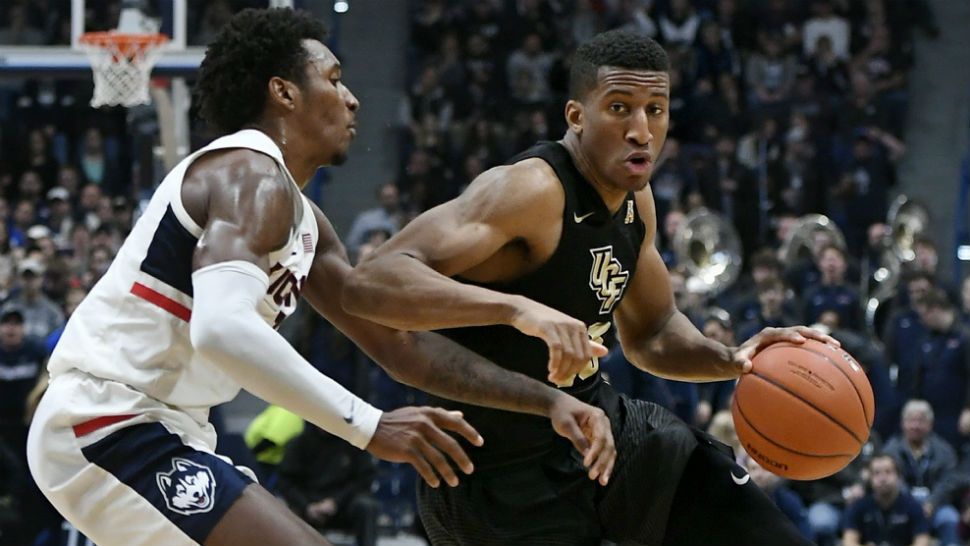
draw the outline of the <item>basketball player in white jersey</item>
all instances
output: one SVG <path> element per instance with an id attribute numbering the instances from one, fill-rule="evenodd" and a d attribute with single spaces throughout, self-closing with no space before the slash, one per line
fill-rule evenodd
<path id="1" fill-rule="evenodd" d="M 411 463 L 432 487 L 459 483 L 454 466 L 470 474 L 471 462 L 449 430 L 480 446 L 483 440 L 460 414 L 433 408 L 408 408 L 382 413 L 316 371 L 273 328 L 294 310 L 300 295 L 398 379 L 440 396 L 549 417 L 557 431 L 584 453 L 591 480 L 609 476 L 615 455 L 609 421 L 602 411 L 522 375 L 504 370 L 438 335 L 402 333 L 345 314 L 338 300 L 351 267 L 329 221 L 299 192 L 320 165 L 341 164 L 353 137 L 357 100 L 341 82 L 340 63 L 323 44 L 323 25 L 291 10 L 247 10 L 235 16 L 208 50 L 199 73 L 196 99 L 207 122 L 228 134 L 183 160 L 164 180 L 111 266 L 71 318 L 49 364 L 51 382 L 32 423 L 27 449 L 31 472 L 45 495 L 66 518 L 99 546 L 256 545 L 327 544 L 323 538 L 252 480 L 251 473 L 214 454 L 215 435 L 207 420 L 209 408 L 232 399 L 241 387 L 287 409 L 380 458 Z M 589 342 L 588 352 L 606 352 Z"/>

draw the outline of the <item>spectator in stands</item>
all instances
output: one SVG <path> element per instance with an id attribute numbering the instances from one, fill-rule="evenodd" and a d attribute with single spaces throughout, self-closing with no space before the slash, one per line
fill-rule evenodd
<path id="1" fill-rule="evenodd" d="M 658 24 L 660 30 L 659 41 L 669 49 L 688 48 L 694 45 L 701 23 L 701 18 L 695 9 L 690 0 L 671 0 L 668 8 L 659 18 Z"/>
<path id="2" fill-rule="evenodd" d="M 42 216 L 44 220 L 44 224 L 51 229 L 54 242 L 57 246 L 62 248 L 67 246 L 73 221 L 70 199 L 70 195 L 66 189 L 59 186 L 50 189 L 46 195 L 47 205 L 44 210 Z"/>
<path id="3" fill-rule="evenodd" d="M 720 411 L 729 409 L 735 386 L 735 380 L 726 380 L 717 382 L 698 384 L 697 389 L 699 398 L 693 424 L 701 428 L 705 428 L 714 414 Z M 725 310 L 717 308 L 710 308 L 706 314 L 702 328 L 704 335 L 729 347 L 736 345 L 731 317 Z"/>
<path id="4" fill-rule="evenodd" d="M 815 54 L 819 39 L 823 37 L 828 38 L 829 43 L 836 58 L 843 60 L 848 60 L 851 34 L 848 21 L 836 13 L 831 0 L 813 0 L 811 5 L 813 16 L 806 21 L 802 30 L 802 50 L 804 55 L 811 56 Z"/>
<path id="5" fill-rule="evenodd" d="M 758 332 L 767 327 L 786 327 L 794 325 L 800 322 L 797 318 L 789 315 L 784 311 L 785 293 L 785 285 L 780 279 L 770 278 L 757 285 L 759 309 L 757 315 L 739 326 L 737 339 L 748 339 Z"/>
<path id="6" fill-rule="evenodd" d="M 35 384 L 45 362 L 45 355 L 42 347 L 36 339 L 28 338 L 25 334 L 24 322 L 25 314 L 20 309 L 10 306 L 0 312 L 0 437 L 18 456 L 21 463 L 25 463 L 27 424 L 24 417 L 27 396 Z"/>
<path id="7" fill-rule="evenodd" d="M 858 501 L 849 506 L 845 519 L 845 530 L 843 534 L 843 546 L 861 546 L 875 544 L 882 546 L 930 546 L 929 525 L 918 502 L 902 489 L 895 459 L 888 455 L 876 455 L 869 463 L 869 480 L 871 491 Z"/>
<path id="8" fill-rule="evenodd" d="M 27 471 L 22 462 L 22 457 L 18 457 L 0 436 L 0 493 L 0 546 L 23 546 L 29 543 L 28 537 L 24 536 L 24 501 L 27 495 Z"/>
<path id="9" fill-rule="evenodd" d="M 742 464 L 748 472 L 752 480 L 796 526 L 801 534 L 809 540 L 813 539 L 813 532 L 808 519 L 806 507 L 798 495 L 785 484 L 783 479 L 765 469 L 756 461 L 745 453 L 741 458 Z"/>
<path id="10" fill-rule="evenodd" d="M 288 443 L 279 470 L 279 490 L 293 511 L 310 524 L 321 531 L 328 529 L 351 529 L 356 536 L 356 544 L 360 546 L 377 546 L 377 522 L 380 506 L 370 493 L 371 485 L 376 475 L 374 463 L 370 455 L 315 426 L 307 425 L 301 434 Z M 320 457 L 325 452 L 328 457 Z"/>
<path id="11" fill-rule="evenodd" d="M 550 99 L 549 77 L 555 56 L 543 50 L 542 38 L 536 33 L 529 33 L 524 38 L 520 48 L 512 52 L 507 61 L 507 75 L 512 97 L 522 105 L 532 105 L 544 103 Z"/>
<path id="12" fill-rule="evenodd" d="M 816 83 L 817 90 L 828 97 L 842 97 L 850 88 L 848 64 L 844 58 L 840 58 L 833 49 L 831 38 L 825 35 L 820 35 L 812 52 L 806 60 L 807 65 Z"/>
<path id="13" fill-rule="evenodd" d="M 351 255 L 355 254 L 371 232 L 378 230 L 386 231 L 392 235 L 398 231 L 402 225 L 403 215 L 398 188 L 395 184 L 389 182 L 378 187 L 377 195 L 379 202 L 379 206 L 360 212 L 355 219 L 346 240 L 346 245 Z"/>
<path id="14" fill-rule="evenodd" d="M 958 544 L 957 530 L 959 515 L 954 506 L 946 505 L 933 507 L 924 505 L 929 500 L 931 492 L 942 484 L 942 479 L 956 467 L 957 463 L 956 453 L 950 443 L 933 431 L 934 423 L 934 410 L 926 400 L 910 400 L 904 407 L 902 413 L 902 435 L 891 438 L 884 447 L 884 454 L 894 457 L 900 476 L 907 486 L 913 499 L 924 507 L 935 535 L 939 538 L 944 546 L 954 546 Z M 927 508 L 936 508 L 932 512 Z"/>
<path id="15" fill-rule="evenodd" d="M 924 297 L 919 310 L 925 330 L 922 337 L 912 341 L 919 346 L 918 359 L 914 367 L 916 371 L 913 392 L 913 396 L 927 400 L 931 405 L 936 415 L 934 430 L 958 450 L 970 432 L 970 372 L 970 344 L 967 332 L 963 331 L 956 319 L 956 310 L 946 294 L 940 290 L 935 290 Z"/>
<path id="16" fill-rule="evenodd" d="M 916 380 L 921 349 L 916 340 L 922 339 L 925 329 L 919 310 L 923 303 L 923 298 L 935 289 L 932 276 L 924 272 L 917 271 L 904 274 L 900 283 L 900 287 L 892 300 L 883 302 L 883 306 L 891 306 L 890 314 L 882 331 L 887 361 L 894 371 L 894 384 L 900 399 L 907 399 L 915 396 Z"/>
<path id="17" fill-rule="evenodd" d="M 70 317 L 87 294 L 87 292 L 84 288 L 79 287 L 72 288 L 67 291 L 63 307 L 65 319 L 65 323 Z M 50 333 L 44 340 L 45 347 L 45 351 L 48 356 L 52 353 L 64 331 L 63 325 Z"/>
<path id="18" fill-rule="evenodd" d="M 100 187 L 103 193 L 114 194 L 121 190 L 121 182 L 117 164 L 106 154 L 104 137 L 101 131 L 94 127 L 89 127 L 84 134 L 82 143 L 80 147 L 78 163 L 85 180 L 89 184 L 94 184 Z"/>
<path id="19" fill-rule="evenodd" d="M 45 42 L 45 36 L 41 30 L 30 25 L 27 19 L 27 15 L 25 6 L 19 3 L 14 3 L 7 7 L 6 19 L 7 23 L 0 31 L 0 45 L 31 46 L 43 45 Z"/>
<path id="20" fill-rule="evenodd" d="M 804 321 L 810 324 L 818 321 L 824 311 L 834 311 L 838 316 L 838 326 L 858 331 L 861 327 L 860 312 L 860 302 L 857 290 L 848 283 L 846 277 L 847 261 L 845 251 L 837 245 L 831 244 L 822 249 L 817 258 L 817 266 L 821 274 L 819 283 L 806 289 L 804 296 Z"/>
<path id="21" fill-rule="evenodd" d="M 782 37 L 772 34 L 765 37 L 762 48 L 749 57 L 746 70 L 749 93 L 749 103 L 752 109 L 759 110 L 778 105 L 787 99 L 795 80 L 796 61 L 794 56 L 785 53 Z"/>
<path id="22" fill-rule="evenodd" d="M 37 215 L 34 203 L 27 201 L 19 201 L 16 205 L 11 220 L 9 230 L 9 235 L 12 244 L 18 247 L 25 247 L 27 243 L 27 238 L 26 233 L 29 228 L 36 223 Z"/>
<path id="23" fill-rule="evenodd" d="M 45 190 L 53 185 L 56 181 L 57 172 L 59 166 L 50 149 L 49 142 L 43 130 L 39 128 L 34 128 L 28 134 L 26 155 L 21 166 L 22 170 L 30 170 L 34 171 L 39 175 L 42 188 Z"/>
<path id="24" fill-rule="evenodd" d="M 44 279 L 45 267 L 37 258 L 29 257 L 22 260 L 18 266 L 18 270 L 20 281 L 20 292 L 9 299 L 5 305 L 16 306 L 24 318 L 23 324 L 26 336 L 43 339 L 56 329 L 63 325 L 64 321 L 63 313 L 58 307 L 42 290 Z"/>

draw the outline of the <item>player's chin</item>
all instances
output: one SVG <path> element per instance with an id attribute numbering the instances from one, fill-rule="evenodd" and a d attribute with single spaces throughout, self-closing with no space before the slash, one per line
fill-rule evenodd
<path id="1" fill-rule="evenodd" d="M 343 164 L 347 161 L 348 157 L 348 153 L 346 149 L 335 152 L 330 161 L 329 164 L 333 166 L 338 166 Z"/>

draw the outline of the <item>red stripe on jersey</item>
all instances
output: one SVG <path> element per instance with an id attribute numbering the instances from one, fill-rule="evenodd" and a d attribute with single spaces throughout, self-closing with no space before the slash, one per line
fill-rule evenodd
<path id="1" fill-rule="evenodd" d="M 151 288 L 140 283 L 135 282 L 130 290 L 132 294 L 158 306 L 186 322 L 190 321 L 191 315 L 191 309 Z"/>
<path id="2" fill-rule="evenodd" d="M 79 438 L 86 435 L 113 424 L 127 420 L 137 416 L 137 414 L 128 414 L 124 415 L 118 415 L 98 417 L 72 426 L 75 436 Z"/>

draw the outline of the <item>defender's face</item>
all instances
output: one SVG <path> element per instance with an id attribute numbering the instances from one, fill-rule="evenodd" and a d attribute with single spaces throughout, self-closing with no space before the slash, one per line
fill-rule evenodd
<path id="1" fill-rule="evenodd" d="M 332 52 L 321 43 L 315 40 L 304 40 L 304 45 L 310 58 L 305 69 L 306 82 L 302 89 L 304 100 L 301 106 L 303 111 L 297 113 L 307 130 L 307 137 L 316 139 L 320 144 L 323 155 L 322 164 L 339 165 L 345 161 L 351 142 L 356 134 L 356 112 L 359 107 L 359 102 L 341 80 L 342 73 L 340 63 Z"/>
<path id="2" fill-rule="evenodd" d="M 666 72 L 600 67 L 598 77 L 598 86 L 589 92 L 581 102 L 580 139 L 581 148 L 598 178 L 619 189 L 627 191 L 638 191 L 647 185 L 667 135 L 669 120 L 669 77 Z"/>

